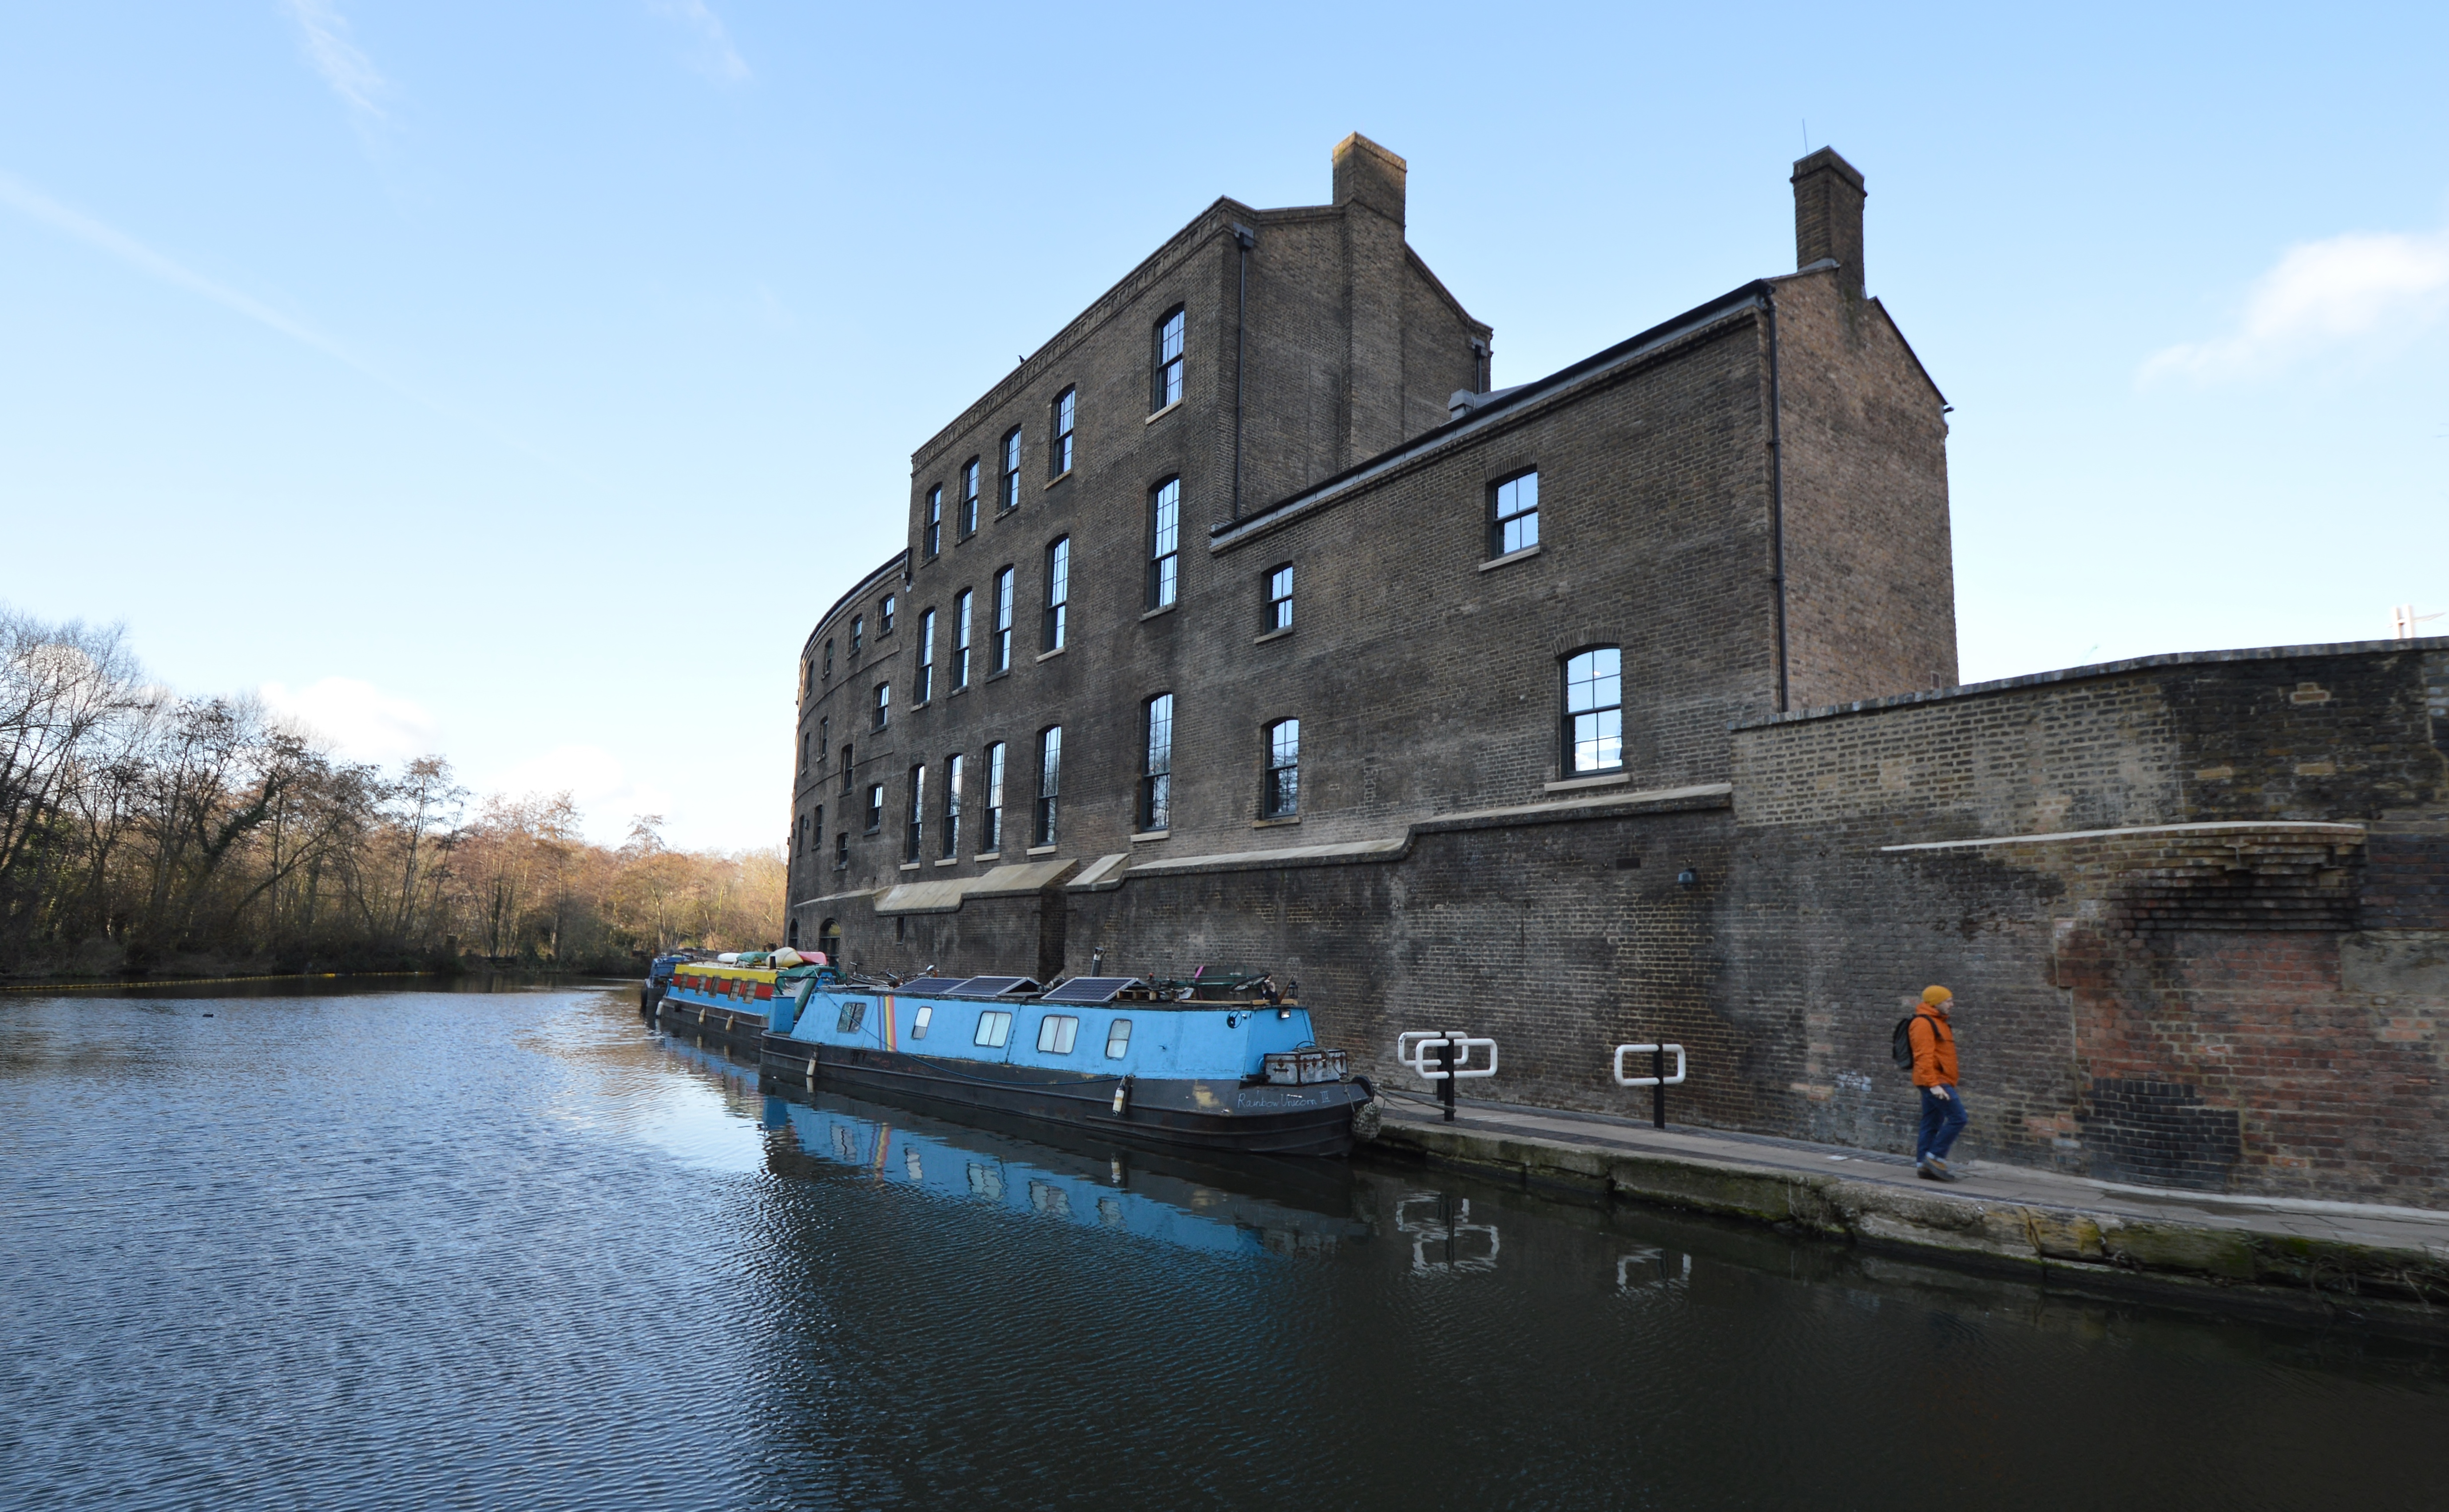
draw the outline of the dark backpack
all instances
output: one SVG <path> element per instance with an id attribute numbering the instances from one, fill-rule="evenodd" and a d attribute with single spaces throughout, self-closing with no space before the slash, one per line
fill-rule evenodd
<path id="1" fill-rule="evenodd" d="M 1911 1072 L 1915 1064 L 1914 1047 L 1910 1036 L 1910 1030 L 1916 1019 L 1922 1016 L 1918 1012 L 1899 1021 L 1892 1032 L 1892 1058 L 1900 1069 Z"/>

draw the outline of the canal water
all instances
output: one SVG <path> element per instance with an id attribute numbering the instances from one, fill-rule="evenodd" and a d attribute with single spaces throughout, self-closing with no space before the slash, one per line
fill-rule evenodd
<path id="1" fill-rule="evenodd" d="M 630 992 L 560 990 L 0 999 L 0 1506 L 119 1508 L 1440 1507 L 2439 1507 L 2449 1502 L 2449 1353 L 2340 1329 L 2287 1328 L 2078 1299 L 1672 1215 L 1558 1202 L 1445 1175 L 1368 1163 L 1197 1164 L 844 1100 L 762 1097 L 754 1072 L 642 1024 Z"/>

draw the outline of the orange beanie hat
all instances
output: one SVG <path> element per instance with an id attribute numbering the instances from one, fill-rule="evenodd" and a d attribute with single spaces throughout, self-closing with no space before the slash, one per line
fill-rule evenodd
<path id="1" fill-rule="evenodd" d="M 1923 1005 L 1936 1005 L 1952 1001 L 1953 994 L 1947 987 L 1934 985 L 1925 988 L 1921 995 Z"/>

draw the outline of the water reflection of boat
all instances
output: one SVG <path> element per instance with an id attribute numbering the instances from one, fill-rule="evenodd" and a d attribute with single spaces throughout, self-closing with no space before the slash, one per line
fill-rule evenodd
<path id="1" fill-rule="evenodd" d="M 1053 1142 L 973 1124 L 964 1124 L 821 1091 L 806 1099 L 767 1097 L 765 1125 L 779 1137 L 769 1146 L 768 1164 L 778 1174 L 800 1177 L 847 1169 L 949 1199 L 985 1203 L 1013 1213 L 1220 1254 L 1319 1254 L 1370 1231 L 1352 1215 L 1350 1179 L 1343 1168 L 1258 1160 L 1244 1170 L 1090 1140 Z"/>

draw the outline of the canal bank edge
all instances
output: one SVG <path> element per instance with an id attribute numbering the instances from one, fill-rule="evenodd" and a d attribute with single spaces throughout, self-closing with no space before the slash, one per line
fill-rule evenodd
<path id="1" fill-rule="evenodd" d="M 2316 1237 L 2120 1213 L 2111 1209 L 2020 1202 L 1933 1185 L 1927 1188 L 1688 1155 L 1610 1148 L 1389 1115 L 1368 1155 L 1502 1174 L 1532 1188 L 1675 1208 L 1804 1231 L 1859 1246 L 2032 1279 L 2038 1272 L 2054 1287 L 2119 1293 L 2315 1321 L 2339 1320 L 2434 1338 L 2449 1337 L 2449 1220 L 2439 1243 L 2419 1246 L 2381 1244 L 2340 1235 Z"/>

